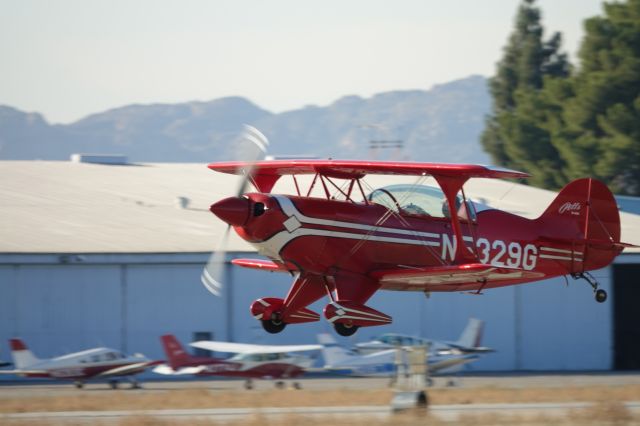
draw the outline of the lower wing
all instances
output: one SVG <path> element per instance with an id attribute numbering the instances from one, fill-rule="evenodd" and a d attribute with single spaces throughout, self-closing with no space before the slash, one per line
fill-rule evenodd
<path id="1" fill-rule="evenodd" d="M 543 273 L 521 269 L 490 265 L 479 263 L 469 263 L 465 264 L 415 268 L 408 267 L 373 271 L 369 275 L 379 281 L 383 289 L 392 290 L 439 291 L 454 291 L 460 289 L 467 290 L 482 289 L 489 283 L 504 281 L 522 281 L 539 279 L 545 277 Z"/>

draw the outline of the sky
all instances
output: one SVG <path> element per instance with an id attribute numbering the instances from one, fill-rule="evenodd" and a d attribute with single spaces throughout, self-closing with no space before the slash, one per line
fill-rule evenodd
<path id="1" fill-rule="evenodd" d="M 91 114 L 130 104 L 173 103 L 210 100 L 227 96 L 241 96 L 272 112 L 280 112 L 310 105 L 328 105 L 344 95 L 370 96 L 386 91 L 412 89 L 428 90 L 434 85 L 477 74 L 491 77 L 512 29 L 519 0 L 184 0 L 0 0 L 0 105 L 8 105 L 24 111 L 42 113 L 50 123 L 69 123 Z M 564 36 L 563 46 L 573 60 L 583 34 L 582 20 L 602 13 L 601 0 L 539 0 L 546 35 L 559 30 Z"/>

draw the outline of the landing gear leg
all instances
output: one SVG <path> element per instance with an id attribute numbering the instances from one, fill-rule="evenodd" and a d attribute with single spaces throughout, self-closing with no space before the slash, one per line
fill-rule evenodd
<path id="1" fill-rule="evenodd" d="M 83 388 L 84 384 L 82 381 L 75 381 L 74 384 L 76 388 L 81 389 Z"/>
<path id="2" fill-rule="evenodd" d="M 118 388 L 118 381 L 116 380 L 111 380 L 109 383 L 112 389 L 114 389 L 114 390 Z"/>
<path id="3" fill-rule="evenodd" d="M 245 389 L 249 390 L 253 389 L 253 381 L 250 379 L 248 379 L 245 383 L 244 385 Z"/>
<path id="4" fill-rule="evenodd" d="M 583 278 L 589 284 L 592 286 L 594 293 L 595 300 L 599 303 L 604 303 L 607 299 L 607 294 L 605 290 L 597 288 L 599 287 L 598 283 L 593 276 L 589 273 L 585 271 L 581 273 L 571 275 L 575 279 Z"/>
<path id="5" fill-rule="evenodd" d="M 142 389 L 142 387 L 138 381 L 134 378 L 129 378 L 129 380 L 131 384 L 131 389 Z"/>

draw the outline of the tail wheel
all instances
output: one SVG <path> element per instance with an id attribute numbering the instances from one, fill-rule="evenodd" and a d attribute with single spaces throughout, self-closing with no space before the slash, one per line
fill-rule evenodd
<path id="1" fill-rule="evenodd" d="M 269 333 L 274 334 L 280 333 L 286 327 L 286 323 L 274 316 L 270 319 L 261 321 L 263 329 Z"/>
<path id="2" fill-rule="evenodd" d="M 602 303 L 606 301 L 607 299 L 607 295 L 606 291 L 602 289 L 597 289 L 599 290 L 595 291 L 595 299 L 598 303 Z"/>
<path id="3" fill-rule="evenodd" d="M 335 323 L 334 326 L 335 331 L 340 335 L 345 337 L 352 336 L 358 329 L 360 327 L 352 324 L 339 323 Z"/>

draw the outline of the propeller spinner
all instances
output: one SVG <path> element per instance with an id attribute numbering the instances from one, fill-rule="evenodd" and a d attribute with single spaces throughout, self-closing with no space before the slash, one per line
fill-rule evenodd
<path id="1" fill-rule="evenodd" d="M 236 191 L 235 196 L 224 199 L 213 204 L 210 208 L 211 212 L 228 224 L 226 229 L 215 250 L 210 257 L 201 275 L 201 281 L 205 287 L 216 296 L 220 296 L 223 287 L 222 278 L 226 256 L 226 252 L 231 226 L 240 226 L 246 222 L 250 214 L 250 202 L 242 196 L 247 191 L 253 167 L 245 169 L 245 174 Z M 237 159 L 251 164 L 264 159 L 269 145 L 268 139 L 257 129 L 248 125 L 244 125 L 244 130 L 236 141 Z"/>

